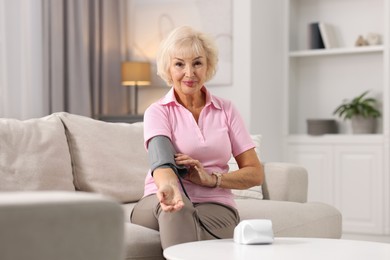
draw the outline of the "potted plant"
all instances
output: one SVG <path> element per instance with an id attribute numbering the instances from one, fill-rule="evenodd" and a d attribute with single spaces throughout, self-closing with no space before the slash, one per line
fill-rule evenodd
<path id="1" fill-rule="evenodd" d="M 353 133 L 358 134 L 371 133 L 375 132 L 376 121 L 381 115 L 380 111 L 376 108 L 377 104 L 377 100 L 374 98 L 365 96 L 370 92 L 366 91 L 351 100 L 344 100 L 342 104 L 336 108 L 333 114 L 338 116 L 344 120 L 351 119 L 352 129 Z"/>

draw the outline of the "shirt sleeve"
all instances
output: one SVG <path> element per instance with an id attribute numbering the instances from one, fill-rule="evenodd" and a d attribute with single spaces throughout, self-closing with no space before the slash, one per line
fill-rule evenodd
<path id="1" fill-rule="evenodd" d="M 239 112 L 231 101 L 226 103 L 225 112 L 226 110 L 229 126 L 229 135 L 231 142 L 232 149 L 232 153 L 234 157 L 246 151 L 255 147 L 255 145 L 247 129 L 244 121 L 241 116 Z"/>
<path id="2" fill-rule="evenodd" d="M 144 114 L 144 144 L 147 149 L 149 140 L 152 138 L 159 135 L 167 136 L 168 138 L 172 140 L 171 127 L 170 127 L 168 115 L 169 115 L 168 110 L 165 106 L 161 105 L 158 103 L 154 103 L 147 108 Z"/>

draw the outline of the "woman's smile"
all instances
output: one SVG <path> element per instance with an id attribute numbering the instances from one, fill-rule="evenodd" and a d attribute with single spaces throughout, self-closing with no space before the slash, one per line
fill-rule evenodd
<path id="1" fill-rule="evenodd" d="M 185 80 L 187 81 L 182 81 L 183 83 L 184 84 L 188 87 L 192 87 L 195 83 L 196 85 L 196 81 L 192 80 Z"/>

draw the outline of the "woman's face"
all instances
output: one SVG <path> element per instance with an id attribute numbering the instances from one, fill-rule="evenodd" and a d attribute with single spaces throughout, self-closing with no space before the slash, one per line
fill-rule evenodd
<path id="1" fill-rule="evenodd" d="M 171 63 L 169 71 L 172 79 L 173 85 L 175 89 L 178 94 L 191 95 L 198 93 L 202 87 L 204 83 L 206 78 L 207 66 L 207 60 L 203 51 L 200 55 L 191 54 L 187 56 L 175 55 L 171 59 Z"/>

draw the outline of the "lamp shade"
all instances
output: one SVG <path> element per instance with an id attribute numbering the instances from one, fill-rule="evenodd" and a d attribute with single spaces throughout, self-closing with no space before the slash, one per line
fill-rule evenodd
<path id="1" fill-rule="evenodd" d="M 150 85 L 151 75 L 150 67 L 150 63 L 148 62 L 123 62 L 122 65 L 122 85 L 127 86 L 137 86 Z"/>

